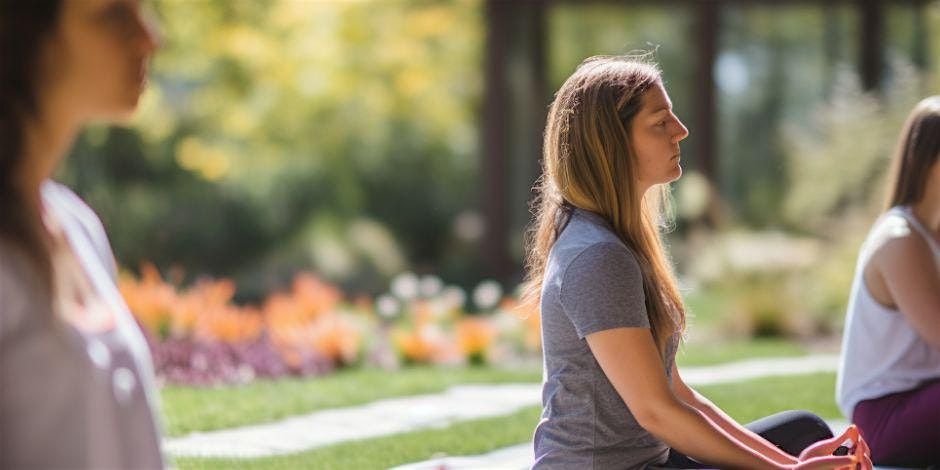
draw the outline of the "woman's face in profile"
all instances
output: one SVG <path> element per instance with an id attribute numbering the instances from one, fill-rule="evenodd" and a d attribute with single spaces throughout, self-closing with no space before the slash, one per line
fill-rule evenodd
<path id="1" fill-rule="evenodd" d="M 58 25 L 45 48 L 41 63 L 39 97 L 47 112 L 69 114 L 81 122 L 98 119 L 123 119 L 133 112 L 146 82 L 148 62 L 158 45 L 154 24 L 146 18 L 139 0 L 62 0 Z"/>
<path id="2" fill-rule="evenodd" d="M 681 176 L 679 142 L 688 136 L 688 130 L 673 112 L 671 102 L 664 88 L 657 84 L 643 95 L 641 108 L 631 123 L 631 138 L 637 161 L 638 182 L 645 188 L 673 181 Z"/>

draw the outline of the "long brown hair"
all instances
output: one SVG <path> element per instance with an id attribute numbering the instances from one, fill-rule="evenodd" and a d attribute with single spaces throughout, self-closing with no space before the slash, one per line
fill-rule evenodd
<path id="1" fill-rule="evenodd" d="M 575 207 L 598 214 L 606 220 L 620 239 L 635 253 L 642 272 L 646 306 L 654 339 L 662 355 L 670 335 L 685 329 L 685 311 L 673 272 L 660 238 L 660 222 L 664 204 L 668 202 L 668 186 L 664 185 L 638 198 L 636 160 L 630 137 L 631 122 L 641 108 L 643 95 L 653 87 L 662 84 L 660 69 L 643 56 L 596 56 L 585 60 L 559 89 L 548 114 L 543 147 L 543 173 L 537 185 L 538 196 L 533 206 L 535 220 L 528 234 L 527 253 L 527 280 L 522 301 L 531 306 L 537 305 L 541 296 L 543 279 L 548 255 L 570 213 L 569 207 Z"/>
<path id="2" fill-rule="evenodd" d="M 915 204 L 923 199 L 930 170 L 940 157 L 940 94 L 925 99 L 916 105 L 903 126 L 893 158 L 886 209 L 894 206 Z"/>
<path id="3" fill-rule="evenodd" d="M 61 0 L 0 0 L 0 238 L 23 250 L 38 266 L 43 277 L 47 282 L 51 282 L 52 272 L 49 250 L 45 243 L 38 214 L 27 206 L 26 197 L 16 179 L 26 161 L 24 137 L 28 120 L 40 119 L 38 105 L 39 60 L 42 48 L 57 26 L 61 7 Z"/>

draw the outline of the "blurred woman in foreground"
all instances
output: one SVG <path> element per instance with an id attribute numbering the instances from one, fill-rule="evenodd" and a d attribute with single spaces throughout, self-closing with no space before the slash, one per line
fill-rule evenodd
<path id="1" fill-rule="evenodd" d="M 164 466 L 154 408 L 156 401 L 150 356 L 144 339 L 115 287 L 116 266 L 105 233 L 95 214 L 69 189 L 49 179 L 85 123 L 96 120 L 122 121 L 134 111 L 145 82 L 148 61 L 157 46 L 157 38 L 144 20 L 138 0 L 0 0 L 0 468 L 159 468 Z"/>
<path id="2" fill-rule="evenodd" d="M 873 460 L 876 464 L 921 467 L 940 464 L 940 163 L 940 95 L 920 101 L 903 126 L 894 158 L 886 211 L 875 223 L 861 249 L 848 307 L 837 385 L 837 401 L 844 414 L 857 424 L 872 449 Z"/>

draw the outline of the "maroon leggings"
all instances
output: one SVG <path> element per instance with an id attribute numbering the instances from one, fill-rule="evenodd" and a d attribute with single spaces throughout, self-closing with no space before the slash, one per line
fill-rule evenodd
<path id="1" fill-rule="evenodd" d="M 874 463 L 880 465 L 915 467 L 924 467 L 940 464 L 940 379 L 923 384 L 915 389 L 861 402 L 854 408 L 853 421 L 860 430 L 863 438 L 868 442 Z"/>

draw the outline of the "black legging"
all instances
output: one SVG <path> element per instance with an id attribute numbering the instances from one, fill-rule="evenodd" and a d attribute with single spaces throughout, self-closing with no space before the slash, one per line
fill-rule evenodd
<path id="1" fill-rule="evenodd" d="M 747 424 L 746 428 L 758 434 L 790 455 L 797 456 L 805 449 L 817 441 L 833 437 L 832 432 L 827 424 L 821 418 L 807 411 L 790 410 L 772 415 Z M 661 466 L 652 468 L 683 469 L 701 469 L 712 468 L 688 457 L 671 448 L 667 462 Z"/>

